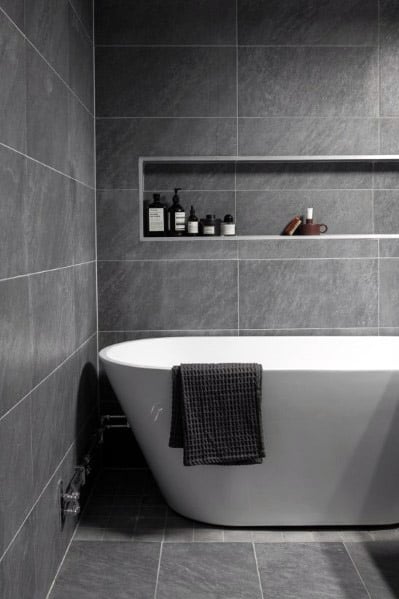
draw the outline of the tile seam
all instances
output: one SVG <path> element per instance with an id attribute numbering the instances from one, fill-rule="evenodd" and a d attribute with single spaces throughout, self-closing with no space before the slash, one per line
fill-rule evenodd
<path id="1" fill-rule="evenodd" d="M 257 556 L 255 546 L 255 544 L 253 540 L 251 543 L 253 551 L 254 558 L 255 562 L 258 579 L 260 591 L 261 599 L 264 599 L 264 596 L 262 584 L 260 574 Z"/>
<path id="2" fill-rule="evenodd" d="M 159 580 L 160 572 L 162 555 L 164 542 L 162 539 L 160 546 L 159 558 L 156 576 L 155 586 L 154 591 L 154 596 L 153 594 L 154 599 L 157 599 Z"/>
<path id="3" fill-rule="evenodd" d="M 31 47 L 63 84 L 68 91 L 74 96 L 85 110 L 88 113 L 93 117 L 95 116 L 86 105 L 80 97 L 51 64 L 33 43 L 27 36 L 19 27 L 9 16 L 4 9 L 0 7 L 0 11 L 7 19 L 23 38 Z"/>
<path id="4" fill-rule="evenodd" d="M 35 271 L 9 277 L 1 278 L 0 283 L 22 278 L 35 276 L 51 272 L 54 272 L 68 269 L 85 265 L 90 264 L 95 264 L 97 260 L 92 260 L 84 262 L 69 264 L 70 265 L 61 266 L 50 269 L 43 270 L 39 271 Z"/>
<path id="5" fill-rule="evenodd" d="M 361 575 L 359 570 L 354 560 L 353 559 L 346 542 L 341 543 L 343 544 L 345 551 L 349 558 L 355 571 L 357 574 L 366 592 L 369 599 L 373 599 L 363 578 Z"/>
<path id="6" fill-rule="evenodd" d="M 2 562 L 11 547 L 25 524 L 45 492 L 52 481 L 68 455 L 76 443 L 75 439 L 71 444 L 66 451 L 64 455 L 51 475 L 39 495 L 34 502 L 26 516 L 14 535 L 10 542 L 3 553 L 0 557 L 0 563 Z"/>
<path id="7" fill-rule="evenodd" d="M 82 181 L 75 178 L 70 175 L 59 170 L 45 163 L 44 163 L 37 159 L 4 143 L 0 142 L 0 146 L 21 156 L 52 171 L 81 185 L 93 191 L 96 189 L 88 184 Z"/>
<path id="8" fill-rule="evenodd" d="M 20 399 L 9 409 L 5 413 L 0 416 L 0 422 L 4 419 L 15 409 L 23 402 L 28 399 L 34 391 L 35 391 L 43 384 L 61 368 L 81 350 L 86 344 L 90 342 L 93 337 L 98 333 L 94 332 L 67 357 L 33 387 Z"/>

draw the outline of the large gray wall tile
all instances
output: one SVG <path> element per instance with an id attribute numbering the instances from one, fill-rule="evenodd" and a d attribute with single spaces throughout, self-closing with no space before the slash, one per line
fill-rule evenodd
<path id="1" fill-rule="evenodd" d="M 322 260 L 240 261 L 240 327 L 248 329 L 269 328 L 294 328 L 300 327 L 317 328 L 368 327 L 377 325 L 377 260 Z"/>
<path id="2" fill-rule="evenodd" d="M 27 45 L 27 146 L 28 154 L 41 161 L 65 173 L 68 172 L 68 90 L 62 82 L 35 51 Z"/>
<path id="3" fill-rule="evenodd" d="M 172 596 L 178 599 L 184 599 L 189 596 L 198 599 L 204 599 L 213 595 L 221 599 L 260 599 L 261 595 L 255 559 L 251 543 L 181 543 L 177 544 L 164 544 L 159 574 L 157 595 L 159 599 L 168 599 Z"/>
<path id="4" fill-rule="evenodd" d="M 70 359 L 34 390 L 30 397 L 31 402 L 32 440 L 32 456 L 34 479 L 35 495 L 39 495 L 68 449 L 70 440 L 67 436 L 68 426 L 71 416 L 73 369 L 73 360 Z"/>
<path id="5" fill-rule="evenodd" d="M 380 152 L 383 154 L 399 154 L 399 118 L 380 118 L 381 136 L 381 143 Z"/>
<path id="6" fill-rule="evenodd" d="M 2 599 L 32 599 L 32 590 L 35 586 L 36 581 L 35 574 L 34 548 L 31 522 L 28 518 L 27 522 L 23 527 L 12 545 L 0 563 L 0 587 Z"/>
<path id="7" fill-rule="evenodd" d="M 373 172 L 373 187 L 376 189 L 399 189 L 399 165 L 395 163 L 374 163 Z"/>
<path id="8" fill-rule="evenodd" d="M 399 115 L 399 73 L 398 62 L 396 58 L 399 39 L 398 29 L 399 23 L 399 8 L 396 0 L 382 0 L 379 5 L 380 9 L 380 54 L 381 104 L 381 114 L 385 116 L 395 116 Z"/>
<path id="9" fill-rule="evenodd" d="M 28 272 L 40 271 L 73 264 L 74 246 L 74 208 L 69 179 L 39 164 L 29 160 L 27 164 L 27 175 L 25 219 L 25 233 L 28 250 Z"/>
<path id="10" fill-rule="evenodd" d="M 96 49 L 96 84 L 97 98 L 96 107 L 98 116 L 191 116 L 207 117 L 216 116 L 227 117 L 236 115 L 236 57 L 235 48 L 158 48 L 109 47 Z"/>
<path id="11" fill-rule="evenodd" d="M 117 262 L 100 262 L 98 271 L 99 277 L 99 329 L 104 330 L 163 329 L 191 329 L 234 328 L 237 322 L 237 268 L 236 261 L 228 261 L 214 260 L 209 262 L 192 260 L 176 262 L 161 261 Z"/>
<path id="12" fill-rule="evenodd" d="M 235 44 L 236 32 L 236 23 L 235 4 L 234 0 L 175 0 L 165 2 L 158 0 L 137 0 L 132 3 L 125 0 L 101 0 L 96 3 L 96 44 L 121 44 L 204 45 Z"/>
<path id="13" fill-rule="evenodd" d="M 138 188 L 138 157 L 148 155 L 230 155 L 235 153 L 236 147 L 236 119 L 230 118 L 203 119 L 199 118 L 187 119 L 175 119 L 171 118 L 163 119 L 101 119 L 97 119 L 97 184 L 99 188 L 108 188 L 112 187 L 123 188 Z"/>
<path id="14" fill-rule="evenodd" d="M 236 163 L 236 184 L 237 190 L 259 190 L 282 189 L 292 190 L 305 189 L 370 189 L 372 185 L 372 165 L 368 163 L 303 163 Z"/>
<path id="15" fill-rule="evenodd" d="M 328 234 L 357 234 L 373 232 L 373 208 L 371 191 L 363 190 L 317 191 L 309 190 L 307 191 L 267 191 L 257 192 L 251 191 L 237 192 L 237 232 L 241 235 L 277 235 L 281 233 L 288 222 L 296 215 L 305 216 L 307 207 L 314 207 L 314 221 L 328 225 Z"/>
<path id="16" fill-rule="evenodd" d="M 74 273 L 72 268 L 66 268 L 61 270 L 51 271 L 35 275 L 29 277 L 32 302 L 33 339 L 34 347 L 34 382 L 37 383 L 46 376 L 68 356 L 75 348 L 75 341 L 76 337 L 75 328 L 74 283 Z"/>
<path id="17" fill-rule="evenodd" d="M 92 38 L 93 30 L 93 0 L 70 0 L 71 4 L 74 8 L 77 14 L 85 27 L 87 34 Z"/>
<path id="18" fill-rule="evenodd" d="M 256 544 L 256 552 L 261 582 L 265 597 L 287 597 L 294 596 L 298 599 L 318 599 L 323 596 L 338 599 L 346 597 L 355 597 L 359 599 L 367 599 L 369 596 L 348 555 L 342 543 L 282 543 L 271 546 L 267 544 Z M 281 575 L 281 569 L 284 569 L 284 576 Z"/>
<path id="19" fill-rule="evenodd" d="M 1 0 L 0 7 L 6 12 L 9 17 L 19 28 L 23 30 L 24 26 L 24 4 L 25 4 L 24 0 Z"/>
<path id="20" fill-rule="evenodd" d="M 0 146 L 0 222 L 3 223 L 0 239 L 0 278 L 25 274 L 27 267 L 27 247 L 23 216 L 25 208 L 26 161 L 23 156 Z"/>
<path id="21" fill-rule="evenodd" d="M 0 282 L 0 337 L 2 341 L 0 345 L 0 416 L 13 406 L 20 399 L 29 392 L 32 386 L 33 365 L 32 358 L 33 353 L 28 281 L 25 277 Z"/>
<path id="22" fill-rule="evenodd" d="M 90 186 L 94 187 L 94 121 L 92 116 L 72 94 L 69 94 L 68 101 L 68 118 L 69 122 L 68 137 L 68 168 L 67 172 L 74 178 Z"/>
<path id="23" fill-rule="evenodd" d="M 34 500 L 31 447 L 30 400 L 28 397 L 0 421 L 0 479 L 2 491 L 0 495 L 0 555 L 2 555 L 26 516 Z"/>
<path id="24" fill-rule="evenodd" d="M 380 261 L 379 272 L 379 281 L 380 297 L 379 301 L 380 313 L 380 327 L 395 327 L 399 326 L 399 312 L 398 308 L 399 302 L 399 261 L 395 258 L 388 258 Z"/>
<path id="25" fill-rule="evenodd" d="M 237 258 L 237 243 L 230 239 L 226 240 L 220 237 L 209 240 L 169 240 L 165 241 L 149 240 L 141 242 L 139 236 L 139 207 L 138 192 L 131 190 L 105 190 L 97 192 L 97 216 L 98 260 L 105 260 L 203 258 Z M 223 217 L 225 213 L 230 212 L 234 213 L 234 195 L 230 192 L 183 192 L 182 200 L 188 213 L 190 206 L 190 202 L 194 202 L 198 215 L 204 215 L 208 212 L 216 212 Z"/>
<path id="26" fill-rule="evenodd" d="M 133 550 L 132 546 L 128 543 L 109 542 L 105 543 L 89 543 L 82 541 L 76 541 L 72 545 L 50 596 L 51 599 L 62 599 L 67 595 L 71 594 L 88 599 L 108 599 L 113 596 L 122 599 L 130 599 L 132 595 L 132 588 L 137 597 L 148 598 L 153 596 L 156 584 L 160 547 L 160 543 L 136 543 Z"/>
<path id="27" fill-rule="evenodd" d="M 323 118 L 253 118 L 249 119 L 239 118 L 238 125 L 239 155 L 280 155 L 349 154 L 373 154 L 378 153 L 378 124 L 377 119 Z M 388 148 L 385 153 L 393 153 Z"/>
<path id="28" fill-rule="evenodd" d="M 399 234 L 399 190 L 386 190 L 382 191 L 374 191 L 374 209 L 375 231 L 376 233 L 387 234 Z"/>
<path id="29" fill-rule="evenodd" d="M 77 264 L 95 259 L 95 206 L 96 202 L 95 197 L 95 191 L 72 180 L 70 182 L 70 192 L 73 199 L 74 213 L 74 263 Z"/>
<path id="30" fill-rule="evenodd" d="M 96 330 L 96 266 L 94 261 L 89 263 L 77 266 L 73 269 L 74 279 L 74 301 L 75 323 L 76 332 L 75 337 L 75 343 L 77 347 L 89 338 Z"/>
<path id="31" fill-rule="evenodd" d="M 239 44 L 248 45 L 301 45 L 377 45 L 378 14 L 376 2 L 372 0 L 366 0 L 362 2 L 355 0 L 328 0 L 321 2 L 312 2 L 308 0 L 273 0 L 266 2 L 262 0 L 238 0 L 238 38 Z"/>
<path id="32" fill-rule="evenodd" d="M 92 41 L 88 38 L 84 27 L 74 11 L 70 11 L 69 24 L 69 71 L 68 80 L 70 85 L 88 109 L 93 112 L 94 87 L 93 72 L 93 52 Z"/>
<path id="33" fill-rule="evenodd" d="M 22 36 L 1 12 L 0 15 L 0 137 L 0 141 L 22 152 L 26 152 L 26 114 L 27 96 L 26 87 L 25 42 Z"/>
<path id="34" fill-rule="evenodd" d="M 379 245 L 380 257 L 395 257 L 399 258 L 399 239 L 379 239 Z"/>
<path id="35" fill-rule="evenodd" d="M 68 81 L 71 87 L 90 111 L 93 112 L 94 83 L 93 78 L 93 61 L 92 42 L 80 20 L 74 11 L 70 9 L 69 20 L 69 64 Z"/>
<path id="36" fill-rule="evenodd" d="M 220 190 L 229 190 L 233 191 L 235 188 L 235 163 L 223 163 L 211 162 L 209 163 L 172 163 L 146 164 L 144 171 L 145 176 L 144 181 L 145 189 L 149 191 L 172 190 L 178 183 L 182 190 L 211 190 L 215 191 Z"/>
<path id="37" fill-rule="evenodd" d="M 238 103 L 240 116 L 318 116 L 329 117 L 377 116 L 378 104 L 378 71 L 377 54 L 373 48 L 261 48 L 240 48 L 238 58 Z"/>
<path id="38" fill-rule="evenodd" d="M 295 236 L 295 238 L 290 238 L 262 240 L 239 240 L 239 259 L 290 259 L 313 258 L 366 258 L 378 256 L 378 241 L 373 239 L 323 239 L 322 236 L 315 238 L 308 238 L 301 236 Z"/>
<path id="39" fill-rule="evenodd" d="M 68 80 L 69 60 L 69 14 L 70 6 L 68 0 L 53 0 L 49 3 L 48 0 L 31 0 L 25 3 L 25 33 L 29 39 L 33 44 L 53 67 L 66 81 Z"/>

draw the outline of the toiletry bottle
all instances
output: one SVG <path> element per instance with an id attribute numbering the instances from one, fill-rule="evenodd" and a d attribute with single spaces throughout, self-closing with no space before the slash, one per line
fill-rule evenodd
<path id="1" fill-rule="evenodd" d="M 169 234 L 172 236 L 179 236 L 184 235 L 186 230 L 185 213 L 184 208 L 180 204 L 180 200 L 178 194 L 181 188 L 175 188 L 174 193 L 172 207 L 171 205 L 168 212 L 169 228 Z"/>
<path id="2" fill-rule="evenodd" d="M 199 233 L 199 222 L 198 217 L 195 215 L 195 211 L 193 206 L 191 206 L 190 213 L 190 215 L 188 219 L 187 227 L 187 231 L 188 235 L 193 236 L 198 235 Z"/>
<path id="3" fill-rule="evenodd" d="M 166 205 L 161 202 L 161 197 L 159 193 L 153 193 L 153 201 L 147 208 L 145 214 L 145 232 L 146 236 L 164 236 L 167 232 L 167 210 Z"/>
<path id="4" fill-rule="evenodd" d="M 235 225 L 233 216 L 229 214 L 226 214 L 223 221 L 221 224 L 221 235 L 227 236 L 231 235 L 235 235 Z"/>
<path id="5" fill-rule="evenodd" d="M 216 233 L 216 228 L 215 215 L 208 214 L 207 216 L 206 214 L 206 219 L 203 221 L 202 232 L 204 236 L 214 236 Z"/>

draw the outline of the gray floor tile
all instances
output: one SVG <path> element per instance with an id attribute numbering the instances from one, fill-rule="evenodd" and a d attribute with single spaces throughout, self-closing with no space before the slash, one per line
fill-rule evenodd
<path id="1" fill-rule="evenodd" d="M 281 544 L 256 544 L 256 551 L 259 570 L 264 596 L 271 599 L 367 599 L 368 595 L 343 545 L 338 543 L 285 543 Z"/>
<path id="2" fill-rule="evenodd" d="M 345 545 L 355 564 L 369 592 L 373 599 L 396 599 L 399 595 L 399 570 L 398 566 L 399 558 L 399 541 L 383 541 L 379 542 L 374 542 L 351 544 Z"/>
<path id="3" fill-rule="evenodd" d="M 193 542 L 194 538 L 194 525 L 193 521 L 187 519 L 182 517 L 168 517 L 167 520 L 165 530 L 165 536 L 164 538 L 165 542 Z"/>
<path id="4" fill-rule="evenodd" d="M 194 542 L 223 542 L 224 538 L 224 530 L 215 526 L 208 525 L 197 522 L 194 522 L 194 534 L 193 538 Z"/>
<path id="5" fill-rule="evenodd" d="M 51 595 L 51 599 L 68 599 L 73 596 L 82 599 L 144 599 L 153 599 L 159 558 L 160 548 L 158 544 L 148 543 L 137 543 L 132 551 L 133 546 L 127 543 L 110 542 L 104 543 L 74 542 L 65 561 Z"/>
<path id="6" fill-rule="evenodd" d="M 235 529 L 231 528 L 225 528 L 223 532 L 224 536 L 224 542 L 252 542 L 252 530 L 245 528 L 239 528 Z"/>
<path id="7" fill-rule="evenodd" d="M 194 543 L 188 544 L 165 544 L 163 548 L 158 585 L 157 599 L 201 599 L 205 598 L 230 599 L 260 599 L 261 595 L 252 545 L 248 543 Z"/>
<path id="8" fill-rule="evenodd" d="M 156 519 L 150 518 L 140 518 L 137 522 L 135 530 L 134 535 L 136 541 L 155 542 L 159 542 L 163 540 L 165 527 L 165 519 L 160 518 Z"/>

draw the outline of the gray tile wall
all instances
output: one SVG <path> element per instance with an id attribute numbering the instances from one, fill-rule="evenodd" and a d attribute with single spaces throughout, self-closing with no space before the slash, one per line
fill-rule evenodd
<path id="1" fill-rule="evenodd" d="M 2 226 L 0 241 L 0 592 L 2 599 L 45 598 L 73 532 L 72 520 L 60 527 L 57 483 L 60 479 L 69 482 L 76 464 L 86 449 L 97 408 L 97 376 L 94 151 L 93 49 L 91 0 L 37 0 L 31 2 L 0 0 L 0 219 Z"/>
<path id="2" fill-rule="evenodd" d="M 398 243 L 390 241 L 360 240 L 223 241 L 139 241 L 137 157 L 141 155 L 362 154 L 399 152 L 399 72 L 397 67 L 399 12 L 396 0 L 327 0 L 321 3 L 304 0 L 166 0 L 96 0 L 97 204 L 99 312 L 100 345 L 144 336 L 192 334 L 327 334 L 332 335 L 397 334 L 399 325 L 396 307 L 399 276 Z M 340 165 L 238 165 L 154 167 L 146 171 L 146 191 L 161 191 L 170 202 L 173 186 L 182 187 L 181 201 L 187 210 L 192 202 L 200 213 L 235 214 L 239 234 L 278 234 L 291 217 L 313 204 L 317 220 L 328 224 L 330 233 L 399 233 L 399 173 L 391 167 L 363 163 Z M 118 410 L 109 387 L 103 383 L 103 411 Z"/>

